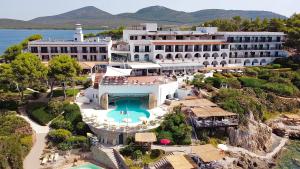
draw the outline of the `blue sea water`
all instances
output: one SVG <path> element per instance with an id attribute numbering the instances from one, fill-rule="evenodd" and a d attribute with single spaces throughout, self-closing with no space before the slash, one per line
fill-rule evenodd
<path id="1" fill-rule="evenodd" d="M 0 29 L 0 55 L 3 54 L 4 50 L 8 47 L 14 44 L 18 44 L 19 43 L 26 38 L 31 35 L 36 34 L 41 34 L 44 38 L 45 39 L 54 39 L 69 40 L 73 39 L 74 30 L 41 30 L 29 29 L 31 30 L 25 29 Z M 84 30 L 84 33 L 96 33 L 101 32 L 101 30 Z"/>

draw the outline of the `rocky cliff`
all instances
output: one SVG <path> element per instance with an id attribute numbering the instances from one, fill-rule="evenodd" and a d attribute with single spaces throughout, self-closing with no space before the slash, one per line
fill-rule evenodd
<path id="1" fill-rule="evenodd" d="M 241 147 L 253 152 L 266 152 L 271 148 L 272 142 L 272 129 L 268 126 L 266 124 L 260 123 L 251 118 L 251 116 L 249 122 L 247 126 L 241 127 L 239 129 L 229 128 L 228 132 L 229 136 L 229 141 L 230 145 L 238 147 Z"/>

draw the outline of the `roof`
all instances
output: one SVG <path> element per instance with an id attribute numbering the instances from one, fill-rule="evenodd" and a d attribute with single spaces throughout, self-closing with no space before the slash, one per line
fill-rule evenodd
<path id="1" fill-rule="evenodd" d="M 144 69 L 155 68 L 159 68 L 162 67 L 158 64 L 157 64 L 150 62 L 128 62 L 127 64 L 133 69 Z"/>
<path id="2" fill-rule="evenodd" d="M 246 35 L 253 36 L 257 35 L 255 36 L 276 36 L 285 35 L 284 32 L 218 32 L 218 34 L 230 35 L 237 36 L 244 36 Z"/>
<path id="3" fill-rule="evenodd" d="M 130 76 L 132 69 L 124 69 L 116 68 L 109 66 L 107 66 L 107 68 L 106 72 L 104 76 L 118 77 L 121 76 Z"/>
<path id="4" fill-rule="evenodd" d="M 173 103 L 171 103 L 175 105 L 173 106 L 181 104 L 186 107 L 200 107 L 207 106 L 214 107 L 218 106 L 214 103 L 206 99 L 195 99 L 189 98 L 188 100 L 176 101 Z"/>
<path id="5" fill-rule="evenodd" d="M 219 117 L 232 116 L 236 116 L 237 114 L 230 112 L 224 110 L 218 107 L 210 107 L 206 106 L 208 107 L 200 107 L 192 108 L 191 110 L 194 115 L 198 117 L 204 117 L 202 118 L 209 117 Z"/>
<path id="6" fill-rule="evenodd" d="M 205 144 L 207 145 L 203 145 L 193 146 L 191 147 L 192 151 L 192 154 L 194 154 L 198 156 L 203 162 L 208 163 L 214 161 L 220 160 L 225 157 L 225 155 L 220 153 L 220 151 L 216 148 L 214 147 L 210 144 Z"/>
<path id="7" fill-rule="evenodd" d="M 215 41 L 205 40 L 189 41 L 181 41 L 177 40 L 175 41 L 158 41 L 160 42 L 155 41 L 151 42 L 155 45 L 212 45 L 227 44 L 223 41 Z"/>
<path id="8" fill-rule="evenodd" d="M 199 68 L 199 69 L 204 67 L 202 63 L 193 62 L 191 63 L 160 63 L 161 68 L 164 69 L 170 69 L 168 68 L 177 69 L 189 68 L 194 67 L 192 68 L 196 67 Z"/>
<path id="9" fill-rule="evenodd" d="M 197 166 L 190 157 L 189 157 L 185 155 L 172 155 L 170 156 L 166 156 L 167 161 L 169 162 L 174 169 L 192 169 L 197 168 Z"/>
<path id="10" fill-rule="evenodd" d="M 135 141 L 137 142 L 148 143 L 152 143 L 157 141 L 157 139 L 155 133 L 151 132 L 147 132 L 145 133 L 136 133 L 135 136 Z"/>

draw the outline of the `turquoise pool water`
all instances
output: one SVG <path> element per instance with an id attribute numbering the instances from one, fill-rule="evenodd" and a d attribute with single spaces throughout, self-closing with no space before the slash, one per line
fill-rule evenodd
<path id="1" fill-rule="evenodd" d="M 123 123 L 127 123 L 127 122 L 122 121 L 126 118 L 130 119 L 132 121 L 128 123 L 136 123 L 141 121 L 140 120 L 141 117 L 148 118 L 150 117 L 150 113 L 145 109 L 143 103 L 144 103 L 142 98 L 125 98 L 123 99 L 119 99 L 115 102 L 116 106 L 116 109 L 109 112 L 107 116 L 110 118 L 113 118 L 115 122 Z"/>
<path id="2" fill-rule="evenodd" d="M 80 166 L 69 168 L 72 169 L 104 169 L 102 168 L 90 163 L 87 163 L 89 164 L 85 164 Z"/>

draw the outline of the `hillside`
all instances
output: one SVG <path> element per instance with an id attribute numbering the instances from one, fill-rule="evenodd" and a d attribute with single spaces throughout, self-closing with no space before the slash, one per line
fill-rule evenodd
<path id="1" fill-rule="evenodd" d="M 116 27 L 122 25 L 130 25 L 137 24 L 143 22 L 156 22 L 160 24 L 168 24 L 179 25 L 185 24 L 189 25 L 194 24 L 198 24 L 202 22 L 219 18 L 230 18 L 234 16 L 240 16 L 244 18 L 254 18 L 258 17 L 262 19 L 265 18 L 286 18 L 285 16 L 271 12 L 267 11 L 251 11 L 233 10 L 211 9 L 202 10 L 191 12 L 178 11 L 161 6 L 153 6 L 141 9 L 134 13 L 125 13 L 114 15 L 104 11 L 92 6 L 88 6 L 58 15 L 40 17 L 33 19 L 29 21 L 25 21 L 8 19 L 0 19 L 0 28 L 43 28 L 72 29 L 76 23 L 80 23 L 84 25 L 86 29 L 94 29 L 112 27 Z"/>

